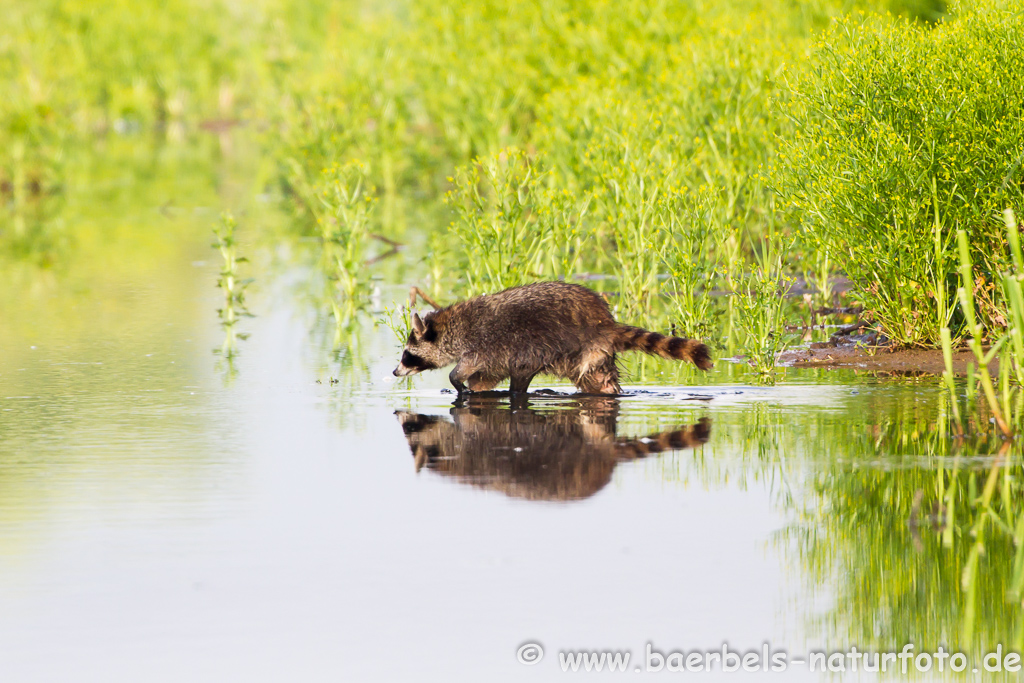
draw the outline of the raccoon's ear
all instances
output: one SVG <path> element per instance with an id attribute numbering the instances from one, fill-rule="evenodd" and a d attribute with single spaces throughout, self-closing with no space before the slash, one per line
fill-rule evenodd
<path id="1" fill-rule="evenodd" d="M 426 327 L 418 313 L 414 313 L 412 317 L 412 321 L 413 327 L 417 334 L 421 335 L 426 331 Z"/>
<path id="2" fill-rule="evenodd" d="M 427 343 L 434 343 L 437 338 L 437 333 L 435 323 L 432 317 L 428 314 L 425 324 L 425 330 L 422 334 L 422 340 Z"/>

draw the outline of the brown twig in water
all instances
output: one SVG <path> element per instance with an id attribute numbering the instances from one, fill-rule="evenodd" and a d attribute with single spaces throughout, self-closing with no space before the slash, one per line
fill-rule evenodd
<path id="1" fill-rule="evenodd" d="M 410 290 L 410 301 L 409 306 L 411 310 L 415 305 L 417 296 L 425 301 L 429 304 L 436 310 L 443 308 L 417 286 L 413 286 Z"/>

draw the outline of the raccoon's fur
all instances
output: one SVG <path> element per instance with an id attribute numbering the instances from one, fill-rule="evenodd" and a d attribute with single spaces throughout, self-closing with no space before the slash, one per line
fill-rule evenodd
<path id="1" fill-rule="evenodd" d="M 550 410 L 538 410 L 523 404 L 510 406 L 492 395 L 470 395 L 467 401 L 460 401 L 451 411 L 452 419 L 400 411 L 396 413 L 410 446 L 417 471 L 423 468 L 483 489 L 498 491 L 512 497 L 533 500 L 568 501 L 590 497 L 607 485 L 618 463 L 665 451 L 697 447 L 709 440 L 711 424 L 707 417 L 692 426 L 654 434 L 641 439 L 616 437 L 618 400 L 601 397 L 579 397 L 572 406 L 559 405 Z"/>
<path id="2" fill-rule="evenodd" d="M 542 373 L 570 379 L 581 392 L 595 394 L 620 394 L 619 375 L 615 360 L 616 352 L 637 350 L 671 359 L 689 360 L 704 371 L 712 366 L 708 347 L 700 341 L 667 336 L 639 328 L 615 323 L 605 299 L 583 286 L 559 282 L 542 282 L 508 289 L 498 293 L 476 297 L 426 314 L 422 319 L 414 313 L 413 326 L 395 375 L 404 376 L 456 363 L 449 378 L 459 393 L 490 390 L 505 379 L 510 379 L 511 392 L 525 392 L 536 375 Z"/>

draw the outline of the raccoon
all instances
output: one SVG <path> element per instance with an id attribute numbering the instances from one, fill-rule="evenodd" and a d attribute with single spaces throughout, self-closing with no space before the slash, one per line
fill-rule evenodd
<path id="1" fill-rule="evenodd" d="M 580 397 L 567 405 L 561 403 L 548 409 L 538 409 L 526 403 L 504 403 L 493 395 L 476 394 L 451 409 L 451 419 L 402 411 L 395 412 L 411 449 L 417 472 L 423 468 L 472 486 L 499 492 L 514 498 L 543 501 L 569 501 L 586 499 L 604 488 L 610 482 L 617 463 L 635 460 L 666 451 L 698 448 L 710 439 L 711 421 L 704 417 L 697 424 L 639 438 L 622 437 L 615 434 L 619 408 L 617 399 L 596 396 Z"/>
<path id="2" fill-rule="evenodd" d="M 617 394 L 621 391 L 615 353 L 634 350 L 671 359 L 688 360 L 704 371 L 713 366 L 707 346 L 697 340 L 668 336 L 615 322 L 604 298 L 583 286 L 561 282 L 540 282 L 466 300 L 412 319 L 413 327 L 394 376 L 406 376 L 456 363 L 448 378 L 460 395 L 468 391 L 488 391 L 507 378 L 512 392 L 526 392 L 535 375 L 542 373 L 570 379 L 580 392 L 591 394 Z"/>

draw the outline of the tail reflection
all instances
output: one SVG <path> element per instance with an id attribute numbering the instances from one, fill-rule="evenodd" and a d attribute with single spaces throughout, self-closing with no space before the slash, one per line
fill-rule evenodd
<path id="1" fill-rule="evenodd" d="M 509 400 L 507 396 L 470 396 L 451 409 L 452 419 L 400 411 L 396 412 L 413 454 L 417 471 L 424 467 L 467 484 L 530 500 L 570 501 L 588 498 L 607 485 L 617 463 L 665 451 L 696 447 L 708 441 L 712 423 L 703 417 L 696 425 L 658 433 L 642 438 L 618 438 L 615 433 L 619 409 L 618 399 L 602 397 L 574 397 L 564 402 L 545 401 L 541 410 L 520 398 Z"/>

